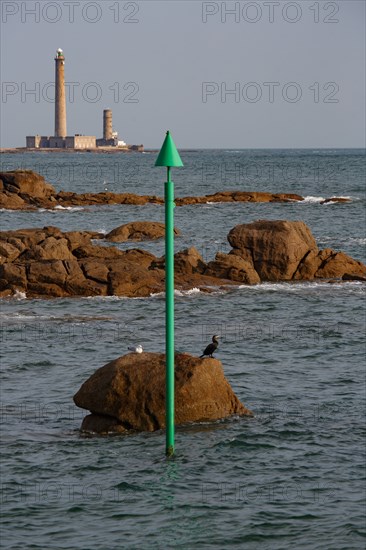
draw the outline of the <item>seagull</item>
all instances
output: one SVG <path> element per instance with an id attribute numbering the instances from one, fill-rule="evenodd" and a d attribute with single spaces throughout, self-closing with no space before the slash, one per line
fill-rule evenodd
<path id="1" fill-rule="evenodd" d="M 128 350 L 132 352 L 141 354 L 143 351 L 143 349 L 141 345 L 136 345 L 138 346 L 132 346 L 128 347 Z"/>
<path id="2" fill-rule="evenodd" d="M 218 335 L 214 335 L 212 338 L 212 343 L 209 344 L 205 349 L 203 353 L 200 357 L 201 358 L 205 356 L 213 357 L 213 353 L 215 352 L 217 348 L 219 343 L 218 341 L 219 337 Z"/>

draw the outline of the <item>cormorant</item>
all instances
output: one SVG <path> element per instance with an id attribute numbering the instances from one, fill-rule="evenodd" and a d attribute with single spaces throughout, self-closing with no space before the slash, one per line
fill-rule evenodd
<path id="1" fill-rule="evenodd" d="M 212 338 L 212 343 L 209 344 L 205 349 L 203 353 L 200 357 L 201 358 L 205 356 L 213 357 L 213 353 L 215 352 L 217 348 L 219 343 L 218 341 L 219 337 L 218 335 L 214 335 Z"/>

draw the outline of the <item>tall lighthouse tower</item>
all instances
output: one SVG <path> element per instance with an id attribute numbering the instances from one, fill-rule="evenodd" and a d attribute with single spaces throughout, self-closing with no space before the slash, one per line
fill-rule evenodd
<path id="1" fill-rule="evenodd" d="M 55 62 L 55 131 L 54 136 L 57 137 L 65 138 L 67 134 L 66 125 L 66 106 L 65 83 L 65 74 L 64 70 L 65 60 L 62 49 L 59 48 L 56 53 Z"/>

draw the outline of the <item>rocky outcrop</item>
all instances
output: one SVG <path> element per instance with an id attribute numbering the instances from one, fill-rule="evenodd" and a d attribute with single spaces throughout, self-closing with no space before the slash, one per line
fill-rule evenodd
<path id="1" fill-rule="evenodd" d="M 46 182 L 42 176 L 30 170 L 17 170 L 13 171 L 0 173 L 0 208 L 13 209 L 22 209 L 31 207 L 35 207 L 42 204 L 47 204 L 49 208 L 53 208 L 56 203 L 55 196 L 56 192 L 52 185 Z"/>
<path id="2" fill-rule="evenodd" d="M 164 204 L 164 198 L 154 195 L 138 195 L 131 193 L 114 193 L 106 191 L 98 193 L 87 193 L 79 194 L 72 192 L 61 191 L 57 193 L 51 184 L 46 183 L 43 177 L 30 170 L 17 170 L 8 172 L 0 172 L 0 208 L 13 209 L 29 209 L 42 208 L 51 209 L 57 207 L 68 207 L 113 204 L 139 205 L 152 204 Z M 290 193 L 276 193 L 241 191 L 221 191 L 203 196 L 177 198 L 174 203 L 178 206 L 182 206 L 198 204 L 239 202 L 296 202 L 305 200 L 301 195 Z M 350 199 L 339 197 L 333 197 L 325 200 L 320 204 L 325 204 L 329 202 L 338 203 L 350 202 Z"/>
<path id="3" fill-rule="evenodd" d="M 49 226 L 41 229 L 25 229 L 0 233 L 0 297 L 8 296 L 17 292 L 25 292 L 28 297 L 104 296 L 113 295 L 132 297 L 146 297 L 163 291 L 165 287 L 164 259 L 160 259 L 149 252 L 137 248 L 124 251 L 112 246 L 98 246 L 91 241 L 104 235 L 92 232 L 61 232 L 58 228 Z M 203 275 L 206 265 L 197 251 L 193 248 L 176 254 L 176 287 L 182 289 L 197 287 L 205 289 L 214 285 L 231 284 L 231 280 L 225 280 Z"/>
<path id="4" fill-rule="evenodd" d="M 366 266 L 360 262 L 351 258 L 342 252 L 337 252 L 330 249 L 319 250 L 311 231 L 305 223 L 300 221 L 278 221 L 260 220 L 255 222 L 234 227 L 228 235 L 228 239 L 233 249 L 230 253 L 243 259 L 258 275 L 261 281 L 275 281 L 308 280 L 320 278 L 327 279 L 336 278 L 341 279 L 346 274 L 362 277 L 366 275 Z"/>
<path id="5" fill-rule="evenodd" d="M 131 297 L 146 297 L 165 290 L 165 259 L 156 257 L 152 253 L 139 249 L 120 250 L 113 246 L 97 246 L 93 240 L 103 238 L 103 234 L 84 231 L 61 232 L 57 227 L 49 227 L 0 232 L 0 298 L 23 292 L 29 297 L 105 296 L 112 295 Z M 329 249 L 319 250 L 309 228 L 302 222 L 264 220 L 237 226 L 230 231 L 228 239 L 233 248 L 229 254 L 217 253 L 215 260 L 206 264 L 194 246 L 175 254 L 175 288 L 181 290 L 196 288 L 210 292 L 212 288 L 238 284 L 257 284 L 263 281 L 292 281 L 320 279 L 355 280 L 363 281 L 366 276 L 366 266 L 343 253 Z"/>
<path id="6" fill-rule="evenodd" d="M 119 358 L 98 369 L 81 387 L 74 397 L 74 401 L 77 406 L 88 410 L 92 413 L 83 420 L 81 429 L 100 433 L 132 430 L 143 431 L 153 431 L 165 428 L 165 354 L 145 353 L 140 354 L 132 353 Z M 253 415 L 237 398 L 226 379 L 220 361 L 209 358 L 202 359 L 186 354 L 175 354 L 175 421 L 176 425 L 192 422 L 214 421 L 236 415 Z"/>
<path id="7" fill-rule="evenodd" d="M 231 191 L 223 191 L 199 197 L 189 197 L 177 198 L 175 202 L 177 206 L 181 206 L 195 204 L 215 203 L 234 202 L 294 202 L 305 200 L 301 195 L 294 194 L 259 192 Z"/>
<path id="8" fill-rule="evenodd" d="M 165 224 L 159 222 L 137 221 L 122 225 L 114 229 L 105 236 L 105 239 L 112 242 L 124 242 L 129 240 L 133 241 L 152 240 L 164 238 L 165 234 Z M 175 236 L 178 236 L 180 233 L 178 229 L 174 229 Z"/>

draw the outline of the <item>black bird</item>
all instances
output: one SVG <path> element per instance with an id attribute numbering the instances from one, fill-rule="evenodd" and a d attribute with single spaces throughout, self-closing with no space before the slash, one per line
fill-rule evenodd
<path id="1" fill-rule="evenodd" d="M 217 348 L 219 343 L 218 341 L 219 337 L 218 335 L 214 335 L 212 338 L 212 343 L 209 344 L 205 349 L 203 353 L 200 357 L 201 358 L 205 356 L 213 357 L 213 353 L 215 352 Z"/>

